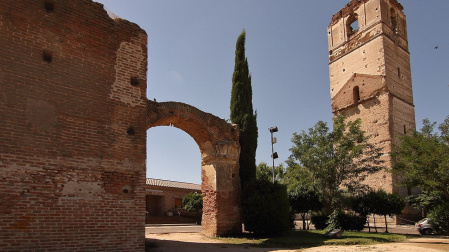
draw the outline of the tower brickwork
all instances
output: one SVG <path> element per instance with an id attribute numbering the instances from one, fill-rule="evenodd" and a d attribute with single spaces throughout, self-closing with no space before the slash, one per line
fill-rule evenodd
<path id="1" fill-rule="evenodd" d="M 362 119 L 362 129 L 371 136 L 370 142 L 382 148 L 386 168 L 391 168 L 392 161 L 389 155 L 392 145 L 398 137 L 415 128 L 415 119 L 411 78 L 410 57 L 407 37 L 406 18 L 403 12 L 403 6 L 395 0 L 352 0 L 342 9 L 334 15 L 328 29 L 330 87 L 333 115 L 344 114 L 349 120 Z M 405 196 L 413 192 L 396 186 L 396 179 L 389 171 L 385 170 L 369 177 L 366 181 L 374 189 L 382 188 L 388 192 L 395 192 Z"/>

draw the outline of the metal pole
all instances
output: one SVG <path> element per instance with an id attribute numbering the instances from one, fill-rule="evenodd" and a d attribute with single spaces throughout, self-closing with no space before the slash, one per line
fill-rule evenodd
<path id="1" fill-rule="evenodd" d="M 271 130 L 271 137 L 272 153 L 272 173 L 273 185 L 275 182 L 275 175 L 274 160 L 274 149 L 273 144 L 274 146 L 273 141 L 273 133 Z"/>

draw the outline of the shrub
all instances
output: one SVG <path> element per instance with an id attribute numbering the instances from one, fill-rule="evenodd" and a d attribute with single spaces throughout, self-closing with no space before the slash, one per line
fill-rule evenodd
<path id="1" fill-rule="evenodd" d="M 312 225 L 313 223 L 316 229 L 322 230 L 327 226 L 327 222 L 329 218 L 327 215 L 323 214 L 313 214 L 311 218 Z"/>
<path id="2" fill-rule="evenodd" d="M 357 215 L 341 213 L 337 215 L 337 220 L 340 227 L 342 229 L 346 231 L 359 231 L 363 230 L 364 226 L 366 223 L 366 218 Z"/>
<path id="3" fill-rule="evenodd" d="M 366 218 L 356 215 L 352 214 L 338 213 L 334 213 L 330 216 L 322 214 L 318 215 L 313 215 L 311 219 L 312 223 L 314 224 L 316 229 L 325 229 L 329 231 L 336 228 L 345 230 L 346 231 L 358 231 L 363 230 L 364 226 L 366 223 Z"/>
<path id="4" fill-rule="evenodd" d="M 436 206 L 431 210 L 428 216 L 430 220 L 430 223 L 434 232 L 438 234 L 449 235 L 449 203 L 445 203 Z"/>
<path id="5" fill-rule="evenodd" d="M 286 186 L 275 183 L 274 185 L 271 182 L 263 180 L 255 180 L 247 184 L 246 189 L 244 191 L 242 203 L 243 215 L 243 220 L 246 230 L 257 235 L 278 235 L 289 229 L 290 225 L 290 209 L 287 195 Z"/>

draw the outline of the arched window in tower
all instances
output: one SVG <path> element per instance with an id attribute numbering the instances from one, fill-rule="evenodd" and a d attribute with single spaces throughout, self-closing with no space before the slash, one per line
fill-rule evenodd
<path id="1" fill-rule="evenodd" d="M 358 85 L 357 87 L 356 85 L 353 89 L 353 103 L 356 104 L 360 101 L 360 93 Z"/>
<path id="2" fill-rule="evenodd" d="M 397 16 L 396 11 L 392 8 L 390 9 L 391 21 L 390 19 L 391 23 L 391 26 L 394 33 L 396 34 L 398 33 L 397 22 Z"/>
<path id="3" fill-rule="evenodd" d="M 358 16 L 357 13 L 351 13 L 348 18 L 346 23 L 347 35 L 348 37 L 353 34 L 357 32 L 359 28 L 358 20 Z"/>

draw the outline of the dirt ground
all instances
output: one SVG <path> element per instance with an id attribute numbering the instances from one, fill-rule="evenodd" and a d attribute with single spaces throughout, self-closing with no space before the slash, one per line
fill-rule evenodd
<path id="1" fill-rule="evenodd" d="M 241 251 L 256 252 L 281 251 L 286 252 L 290 251 L 313 252 L 323 251 L 330 252 L 360 252 L 364 251 L 381 252 L 400 252 L 404 251 L 411 252 L 434 252 L 449 251 L 449 239 L 423 237 L 425 238 L 414 238 L 403 242 L 372 245 L 332 246 L 323 246 L 311 248 L 294 250 L 285 250 L 273 248 L 262 248 L 252 247 L 248 245 L 235 245 L 223 243 L 216 239 L 206 237 L 198 233 L 165 233 L 160 234 L 147 234 L 147 251 L 161 252 L 168 251 L 184 251 L 188 252 L 216 251 L 223 250 L 236 252 Z"/>

